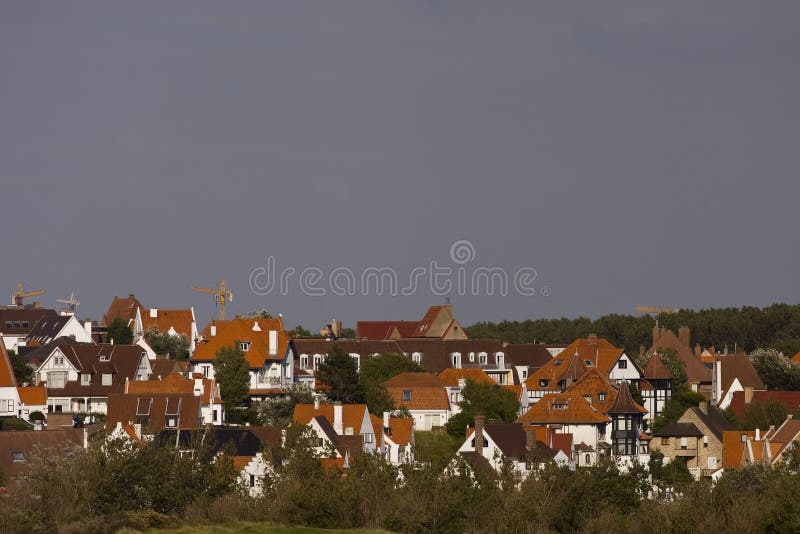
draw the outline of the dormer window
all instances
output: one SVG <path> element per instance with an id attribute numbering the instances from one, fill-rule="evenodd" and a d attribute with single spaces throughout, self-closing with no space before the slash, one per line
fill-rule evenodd
<path id="1" fill-rule="evenodd" d="M 540 379 L 539 384 L 539 386 L 543 388 L 548 387 L 549 383 L 549 380 L 547 379 Z"/>
<path id="2" fill-rule="evenodd" d="M 110 355 L 106 354 L 100 354 L 99 359 L 99 361 L 104 362 L 108 362 L 110 359 Z"/>
<path id="3" fill-rule="evenodd" d="M 251 343 L 248 341 L 244 341 L 239 343 L 239 348 L 241 352 L 246 352 L 250 349 Z"/>
<path id="4" fill-rule="evenodd" d="M 83 385 L 87 385 L 91 384 L 91 374 L 83 373 L 85 374 L 81 374 L 81 384 Z"/>
<path id="5" fill-rule="evenodd" d="M 606 400 L 607 392 L 603 391 L 601 392 L 599 392 L 598 395 L 599 401 L 603 402 Z"/>
<path id="6" fill-rule="evenodd" d="M 411 390 L 403 390 L 402 395 L 402 400 L 405 401 L 410 401 L 411 399 Z"/>
<path id="7" fill-rule="evenodd" d="M 469 355 L 469 360 L 471 363 L 475 361 L 475 354 L 474 352 L 470 352 Z"/>
<path id="8" fill-rule="evenodd" d="M 22 452 L 20 451 L 12 451 L 12 461 L 15 462 L 23 462 L 24 460 L 24 456 Z"/>
<path id="9" fill-rule="evenodd" d="M 495 363 L 498 368 L 504 368 L 504 354 L 500 352 L 496 353 L 495 354 Z"/>
<path id="10" fill-rule="evenodd" d="M 488 362 L 488 358 L 487 353 L 483 352 L 482 352 L 478 354 L 478 361 L 480 365 L 486 365 Z"/>
<path id="11" fill-rule="evenodd" d="M 563 361 L 564 360 L 558 359 L 554 361 L 553 365 L 557 367 L 561 365 Z"/>
<path id="12" fill-rule="evenodd" d="M 422 357 L 421 353 L 417 352 L 413 352 L 415 353 L 412 353 L 412 360 L 416 363 L 421 363 L 421 359 Z"/>
<path id="13" fill-rule="evenodd" d="M 308 367 L 308 355 L 301 355 L 300 358 L 300 368 L 303 369 L 307 369 Z"/>
<path id="14" fill-rule="evenodd" d="M 103 373 L 102 376 L 102 385 L 104 386 L 108 386 L 112 385 L 112 374 L 108 373 Z"/>
<path id="15" fill-rule="evenodd" d="M 552 405 L 552 408 L 555 409 L 566 409 L 566 403 L 555 403 L 555 401 Z"/>
<path id="16" fill-rule="evenodd" d="M 456 368 L 461 368 L 461 354 L 457 352 L 455 352 L 451 354 L 452 367 Z"/>
<path id="17" fill-rule="evenodd" d="M 584 362 L 587 367 L 592 367 L 593 365 L 593 364 L 592 360 L 585 360 Z"/>

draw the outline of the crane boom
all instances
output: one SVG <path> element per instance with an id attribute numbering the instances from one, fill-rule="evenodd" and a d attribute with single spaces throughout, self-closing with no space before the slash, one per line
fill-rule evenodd
<path id="1" fill-rule="evenodd" d="M 37 290 L 26 292 L 23 289 L 23 284 L 21 280 L 17 285 L 17 290 L 12 297 L 12 301 L 15 305 L 19 306 L 23 306 L 23 300 L 27 298 L 40 295 L 45 293 L 45 290 Z"/>
<path id="2" fill-rule="evenodd" d="M 637 312 L 643 313 L 654 314 L 673 314 L 677 313 L 681 310 L 677 308 L 665 307 L 656 307 L 640 306 L 636 306 L 635 308 Z"/>
<path id="3" fill-rule="evenodd" d="M 226 288 L 225 280 L 222 278 L 219 288 L 212 289 L 192 286 L 192 290 L 200 292 L 214 295 L 215 299 L 219 306 L 219 320 L 225 320 L 225 310 L 226 302 L 233 301 L 233 292 Z"/>

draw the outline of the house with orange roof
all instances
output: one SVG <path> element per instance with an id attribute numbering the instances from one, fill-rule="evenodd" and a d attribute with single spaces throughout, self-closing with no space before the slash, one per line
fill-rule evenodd
<path id="1" fill-rule="evenodd" d="M 414 419 L 415 430 L 428 431 L 438 427 L 443 427 L 452 415 L 452 405 L 448 397 L 445 382 L 438 377 L 428 373 L 401 373 L 383 383 L 394 402 L 395 407 L 399 409 L 404 408 L 408 409 Z"/>
<path id="2" fill-rule="evenodd" d="M 101 322 L 101 325 L 106 327 L 110 325 L 115 319 L 120 318 L 129 326 L 133 329 L 133 325 L 136 315 L 138 309 L 143 309 L 145 308 L 132 292 L 125 298 L 114 296 L 110 305 Z"/>
<path id="3" fill-rule="evenodd" d="M 4 342 L 0 342 L 0 417 L 17 417 L 20 401 L 17 382 L 11 361 Z"/>
<path id="4" fill-rule="evenodd" d="M 786 460 L 790 453 L 794 453 L 800 445 L 800 420 L 794 419 L 791 415 L 777 428 L 771 426 L 768 430 L 764 431 L 757 429 L 753 431 L 737 431 L 725 432 L 723 447 L 723 465 L 726 469 L 743 467 L 752 464 L 774 465 Z"/>
<path id="5" fill-rule="evenodd" d="M 218 351 L 225 347 L 237 347 L 243 352 L 250 368 L 250 397 L 254 400 L 262 400 L 267 396 L 282 392 L 285 388 L 293 383 L 294 356 L 281 317 L 268 319 L 262 318 L 244 318 L 238 317 L 232 320 L 212 322 L 204 331 L 208 331 L 208 337 L 203 337 L 190 357 L 191 371 L 202 375 L 207 378 L 214 379 L 214 363 Z"/>
<path id="6" fill-rule="evenodd" d="M 132 327 L 135 338 L 143 338 L 145 333 L 152 329 L 161 333 L 165 333 L 175 337 L 184 336 L 188 343 L 190 355 L 194 352 L 199 336 L 193 308 L 183 309 L 137 308 Z"/>
<path id="7" fill-rule="evenodd" d="M 377 416 L 373 416 L 373 425 L 377 430 L 380 426 L 380 446 L 379 451 L 385 460 L 395 465 L 414 463 L 414 420 L 410 418 L 391 417 L 389 412 L 384 412 L 382 421 Z"/>
<path id="8" fill-rule="evenodd" d="M 576 340 L 527 378 L 526 383 L 530 405 L 536 403 L 545 395 L 563 391 L 576 382 L 591 368 L 596 368 L 612 381 L 623 380 L 630 383 L 638 384 L 643 374 L 633 359 L 626 354 L 624 350 L 615 347 L 605 339 L 592 334 L 586 338 Z"/>
<path id="9" fill-rule="evenodd" d="M 293 420 L 297 423 L 303 425 L 310 425 L 320 439 L 327 440 L 337 450 L 337 440 L 332 437 L 327 427 L 321 420 L 325 420 L 336 435 L 343 438 L 354 437 L 359 438 L 359 451 L 370 452 L 375 452 L 377 448 L 376 435 L 377 433 L 372 420 L 365 404 L 343 404 L 339 402 L 331 404 L 323 404 L 316 400 L 314 404 L 297 404 L 294 409 Z M 320 442 L 318 452 L 322 453 L 327 447 L 327 443 Z M 352 440 L 346 443 L 346 447 L 351 448 Z M 312 423 L 315 418 L 322 419 Z M 383 431 L 380 427 L 377 431 Z"/>
<path id="10" fill-rule="evenodd" d="M 20 401 L 18 409 L 18 417 L 30 422 L 30 414 L 36 411 L 47 414 L 47 401 L 48 397 L 46 388 L 42 386 L 27 386 L 18 388 L 18 392 Z"/>

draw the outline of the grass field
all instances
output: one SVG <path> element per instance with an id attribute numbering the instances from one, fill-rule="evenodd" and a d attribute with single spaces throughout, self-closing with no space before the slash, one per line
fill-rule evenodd
<path id="1" fill-rule="evenodd" d="M 148 530 L 147 532 L 152 534 L 161 533 L 196 534 L 346 534 L 383 534 L 387 531 L 363 529 L 344 530 L 336 529 L 331 530 L 298 526 L 287 526 L 264 523 L 251 523 L 241 522 L 210 526 L 185 526 L 171 530 Z M 132 534 L 139 531 L 124 529 L 117 534 Z"/>

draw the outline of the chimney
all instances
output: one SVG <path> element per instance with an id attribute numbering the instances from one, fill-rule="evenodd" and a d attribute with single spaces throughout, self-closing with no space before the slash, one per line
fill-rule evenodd
<path id="1" fill-rule="evenodd" d="M 530 451 L 535 449 L 536 438 L 535 435 L 535 430 L 531 427 L 529 427 L 526 432 L 526 450 Z"/>
<path id="2" fill-rule="evenodd" d="M 754 388 L 752 387 L 746 386 L 744 389 L 744 400 L 745 404 L 749 404 L 752 402 L 754 393 Z"/>
<path id="3" fill-rule="evenodd" d="M 726 345 L 725 343 L 724 348 L 723 355 L 728 355 L 729 351 L 727 343 Z"/>
<path id="4" fill-rule="evenodd" d="M 334 402 L 334 424 L 333 424 L 335 432 L 340 435 L 343 435 L 343 407 L 341 401 Z"/>
<path id="5" fill-rule="evenodd" d="M 690 329 L 686 326 L 680 326 L 678 333 L 679 340 L 682 346 L 686 347 L 690 347 Z"/>
<path id="6" fill-rule="evenodd" d="M 262 330 L 261 329 L 260 326 L 257 320 L 255 320 L 253 325 L 252 330 L 257 332 Z"/>
<path id="7" fill-rule="evenodd" d="M 278 351 L 278 334 L 277 330 L 269 330 L 269 355 L 273 356 L 277 355 Z"/>
<path id="8" fill-rule="evenodd" d="M 317 411 L 319 410 L 320 406 L 320 402 L 319 397 L 315 397 L 314 400 L 314 410 Z"/>
<path id="9" fill-rule="evenodd" d="M 479 455 L 483 456 L 484 443 L 484 439 L 483 432 L 485 420 L 485 416 L 481 415 L 476 415 L 474 420 L 475 422 L 475 431 L 474 446 L 475 452 Z"/>
<path id="10" fill-rule="evenodd" d="M 125 388 L 124 390 L 125 394 L 128 394 L 129 390 L 129 378 L 127 375 L 125 378 Z"/>
<path id="11" fill-rule="evenodd" d="M 84 328 L 86 331 L 89 337 L 91 338 L 92 334 L 92 321 L 87 319 L 84 323 Z"/>
<path id="12" fill-rule="evenodd" d="M 150 308 L 149 313 L 150 318 L 157 318 L 158 316 L 158 312 L 157 308 Z"/>
<path id="13" fill-rule="evenodd" d="M 700 358 L 702 351 L 702 349 L 699 343 L 696 343 L 694 350 L 694 353 L 697 358 Z"/>
<path id="14" fill-rule="evenodd" d="M 598 341 L 598 338 L 596 333 L 590 333 L 587 338 L 587 341 L 589 345 L 596 345 Z"/>
<path id="15" fill-rule="evenodd" d="M 390 415 L 388 410 L 383 412 L 383 425 L 384 429 L 386 429 L 390 427 Z"/>
<path id="16" fill-rule="evenodd" d="M 761 429 L 757 428 L 755 430 L 755 441 L 760 441 L 760 430 Z"/>
<path id="17" fill-rule="evenodd" d="M 703 414 L 708 414 L 708 402 L 706 401 L 701 401 L 698 406 L 700 410 Z"/>
<path id="18" fill-rule="evenodd" d="M 215 324 L 212 324 L 210 328 L 210 335 L 211 337 L 215 337 L 217 333 L 217 328 Z"/>

